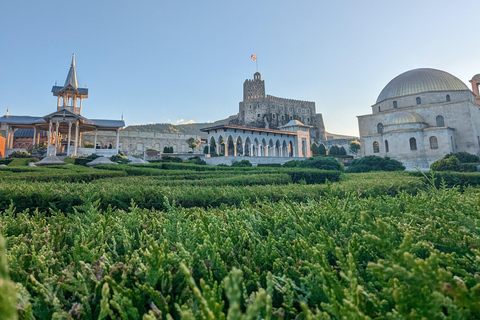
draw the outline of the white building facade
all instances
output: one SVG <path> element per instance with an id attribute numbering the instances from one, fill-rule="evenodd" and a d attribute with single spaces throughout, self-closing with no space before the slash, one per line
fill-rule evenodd
<path id="1" fill-rule="evenodd" d="M 408 71 L 398 76 L 388 83 L 381 92 L 376 102 L 372 107 L 372 114 L 358 116 L 359 130 L 363 156 L 373 155 L 390 157 L 400 161 L 410 170 L 417 168 L 425 170 L 429 169 L 430 164 L 451 152 L 465 152 L 480 155 L 480 109 L 476 102 L 476 96 L 461 80 L 446 72 L 440 70 L 423 68 Z"/>

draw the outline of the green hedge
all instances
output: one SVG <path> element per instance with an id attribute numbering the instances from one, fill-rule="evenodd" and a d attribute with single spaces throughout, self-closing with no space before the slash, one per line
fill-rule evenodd
<path id="1" fill-rule="evenodd" d="M 11 162 L 12 162 L 13 159 L 0 159 L 0 165 L 2 164 L 7 165 Z"/>

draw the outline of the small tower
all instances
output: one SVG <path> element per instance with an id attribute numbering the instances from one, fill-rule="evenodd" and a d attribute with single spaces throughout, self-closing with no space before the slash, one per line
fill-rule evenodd
<path id="1" fill-rule="evenodd" d="M 75 65 L 75 54 L 73 54 L 70 70 L 69 70 L 64 86 L 58 86 L 56 85 L 52 87 L 52 92 L 54 96 L 58 97 L 57 102 L 57 110 L 65 109 L 76 114 L 81 115 L 82 103 L 82 98 L 88 98 L 88 88 L 78 88 L 78 84 L 77 79 Z"/>
<path id="2" fill-rule="evenodd" d="M 475 99 L 477 104 L 480 105 L 480 97 L 479 93 L 480 79 L 480 74 L 477 74 L 469 81 L 472 85 L 472 90 L 476 97 L 476 99 Z"/>
<path id="3" fill-rule="evenodd" d="M 251 99 L 265 98 L 265 86 L 264 82 L 261 78 L 261 74 L 257 71 L 254 75 L 254 79 L 253 80 L 249 79 L 245 80 L 244 85 L 244 101 Z"/>

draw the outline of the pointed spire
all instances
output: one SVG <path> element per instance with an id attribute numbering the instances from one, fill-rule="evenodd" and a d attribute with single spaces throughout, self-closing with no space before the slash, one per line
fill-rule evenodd
<path id="1" fill-rule="evenodd" d="M 77 89 L 78 87 L 76 72 L 75 67 L 75 54 L 73 54 L 71 66 L 65 82 L 64 87 L 68 85 L 72 85 L 73 87 Z"/>
<path id="2" fill-rule="evenodd" d="M 9 117 L 9 108 L 7 105 L 6 117 Z"/>
<path id="3" fill-rule="evenodd" d="M 124 121 L 124 117 L 123 110 L 122 111 L 121 120 Z"/>

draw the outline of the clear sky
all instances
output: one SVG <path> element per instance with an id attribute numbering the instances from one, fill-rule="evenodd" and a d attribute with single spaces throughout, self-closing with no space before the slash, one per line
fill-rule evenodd
<path id="1" fill-rule="evenodd" d="M 159 0 L 121 1 L 7 0 L 0 3 L 0 116 L 9 108 L 12 115 L 45 115 L 55 110 L 56 102 L 50 91 L 55 82 L 63 85 L 69 69 L 72 53 L 76 53 L 76 64 L 79 86 L 89 88 L 89 99 L 84 100 L 82 114 L 89 118 L 120 119 L 123 110 L 126 124 L 200 122 L 215 121 L 237 113 L 245 79 L 252 79 L 256 64 L 249 58 L 252 53 L 258 55 L 258 67 L 266 86 L 266 93 L 281 97 L 315 102 L 317 111 L 322 113 L 327 131 L 340 134 L 358 135 L 357 115 L 368 114 L 379 93 L 392 78 L 410 69 L 426 67 L 444 70 L 458 77 L 470 87 L 468 80 L 480 70 L 480 44 L 477 25 L 480 2 L 476 1 L 416 0 L 299 1 L 271 0 L 260 1 L 192 0 L 173 1 Z"/>

